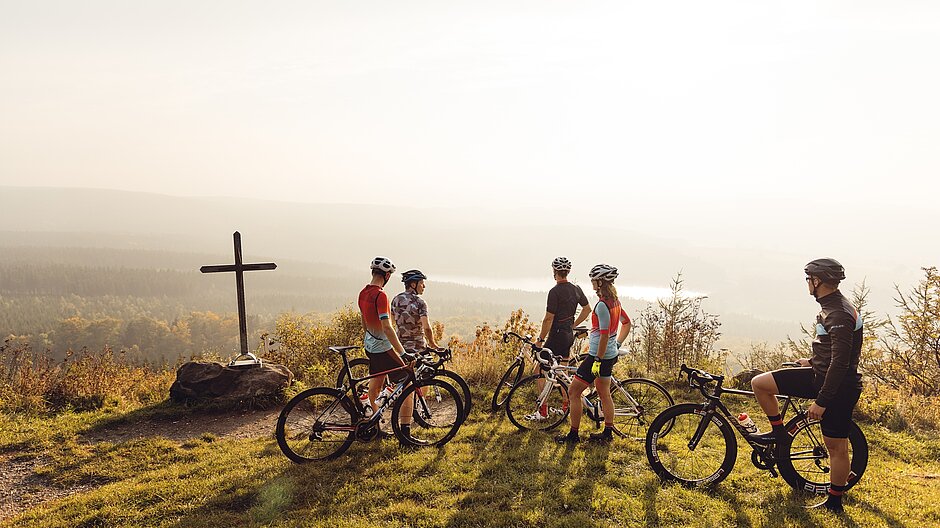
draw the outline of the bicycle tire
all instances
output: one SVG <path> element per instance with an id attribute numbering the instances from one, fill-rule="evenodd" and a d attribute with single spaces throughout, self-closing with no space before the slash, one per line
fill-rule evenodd
<path id="1" fill-rule="evenodd" d="M 363 378 L 369 375 L 369 359 L 364 357 L 356 358 L 349 361 L 350 370 L 355 378 Z M 346 370 L 342 366 L 337 374 L 336 388 L 340 388 L 344 387 L 350 388 L 351 381 L 346 374 Z M 362 383 L 368 391 L 368 381 Z M 388 384 L 387 379 L 385 384 Z"/>
<path id="2" fill-rule="evenodd" d="M 463 415 L 464 405 L 456 388 L 448 382 L 435 378 L 431 378 L 418 381 L 406 387 L 401 395 L 395 401 L 392 412 L 392 428 L 397 438 L 404 444 L 416 446 L 442 446 L 455 436 L 464 420 Z M 406 436 L 401 428 L 400 419 L 402 405 L 411 394 L 420 389 L 427 394 L 431 391 L 432 387 L 442 396 L 440 400 L 426 399 L 429 405 L 429 413 L 421 423 L 413 423 L 411 427 L 411 436 Z"/>
<path id="3" fill-rule="evenodd" d="M 353 403 L 344 392 L 329 387 L 317 387 L 303 391 L 292 398 L 282 410 L 276 422 L 275 437 L 282 452 L 294 463 L 304 463 L 336 458 L 348 449 L 354 439 L 355 427 L 359 414 Z"/>
<path id="4" fill-rule="evenodd" d="M 565 404 L 567 398 L 567 386 L 560 380 L 558 386 L 553 388 L 548 399 L 544 404 L 544 409 L 540 409 L 535 405 L 541 392 L 537 386 L 538 375 L 530 375 L 517 383 L 510 391 L 505 404 L 507 416 L 516 427 L 522 430 L 530 430 L 549 431 L 562 423 L 570 412 Z M 537 412 L 540 418 L 532 418 Z"/>
<path id="5" fill-rule="evenodd" d="M 805 418 L 798 416 L 791 419 L 786 426 L 789 433 L 779 446 L 779 452 L 787 454 L 777 461 L 778 468 L 785 481 L 796 490 L 817 494 L 826 494 L 829 489 L 829 478 L 828 453 L 822 440 L 822 434 L 819 422 L 809 422 Z M 869 453 L 867 441 L 864 434 L 855 422 L 851 422 L 848 436 L 850 451 L 850 473 L 846 489 L 853 487 L 861 478 L 867 466 Z"/>
<path id="6" fill-rule="evenodd" d="M 621 387 L 635 400 L 639 407 L 635 407 L 625 394 L 612 385 L 611 395 L 614 401 L 615 414 L 614 423 L 618 430 L 630 438 L 641 440 L 645 439 L 647 428 L 660 413 L 674 405 L 673 399 L 667 390 L 660 384 L 652 380 L 644 378 L 631 378 L 620 382 Z M 665 424 L 659 435 L 667 434 L 672 426 L 671 422 Z"/>
<path id="7" fill-rule="evenodd" d="M 496 412 L 505 407 L 510 390 L 517 384 L 522 377 L 524 366 L 523 362 L 517 359 L 509 367 L 504 373 L 496 387 L 491 400 L 491 411 Z"/>
<path id="8" fill-rule="evenodd" d="M 733 469 L 737 454 L 737 445 L 733 428 L 722 415 L 715 413 L 709 418 L 701 404 L 685 403 L 669 407 L 654 419 L 647 432 L 645 445 L 648 462 L 656 474 L 665 481 L 674 481 L 691 488 L 712 487 L 721 482 Z M 694 451 L 688 445 L 703 420 L 709 420 Z M 688 465 L 685 461 L 707 459 L 706 463 L 701 465 L 694 461 Z M 704 465 L 704 470 L 698 471 Z"/>
<path id="9" fill-rule="evenodd" d="M 470 389 L 469 385 L 460 375 L 455 372 L 444 369 L 440 369 L 431 377 L 440 379 L 455 386 L 461 394 L 461 399 L 463 402 L 463 422 L 469 417 L 472 403 Z M 418 403 L 424 396 L 416 396 L 413 420 L 424 426 L 425 424 L 420 422 L 424 420 L 423 412 L 419 412 L 420 408 Z"/>

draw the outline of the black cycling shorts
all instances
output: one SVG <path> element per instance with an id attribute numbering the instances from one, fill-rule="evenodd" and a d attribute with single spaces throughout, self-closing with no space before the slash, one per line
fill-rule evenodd
<path id="1" fill-rule="evenodd" d="M 373 375 L 403 366 L 403 362 L 399 361 L 391 354 L 391 350 L 380 353 L 368 353 L 367 356 L 369 360 L 369 374 Z M 402 369 L 388 373 L 388 378 L 393 383 L 398 383 L 405 380 L 407 376 L 406 370 Z"/>
<path id="2" fill-rule="evenodd" d="M 826 409 L 822 416 L 821 425 L 823 435 L 832 438 L 847 438 L 852 418 L 852 413 L 861 393 L 855 375 L 849 374 L 839 388 L 831 404 Z M 814 400 L 818 395 L 824 381 L 822 377 L 817 377 L 811 367 L 779 369 L 772 372 L 779 394 L 799 397 Z"/>
<path id="3" fill-rule="evenodd" d="M 570 359 L 570 349 L 574 342 L 574 335 L 571 328 L 558 327 L 560 328 L 552 328 L 549 332 L 544 346 L 552 350 L 555 355 L 567 360 Z"/>
<path id="4" fill-rule="evenodd" d="M 597 359 L 593 356 L 588 356 L 579 366 L 576 372 L 577 377 L 589 385 L 595 381 L 595 376 L 592 372 L 593 365 Z M 618 360 L 618 356 L 610 359 L 600 360 L 599 378 L 611 378 L 613 367 Z"/>

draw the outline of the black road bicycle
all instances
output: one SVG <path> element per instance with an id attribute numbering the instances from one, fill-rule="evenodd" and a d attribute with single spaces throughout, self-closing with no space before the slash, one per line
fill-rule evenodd
<path id="1" fill-rule="evenodd" d="M 504 343 L 509 341 L 510 336 L 515 337 L 522 342 L 518 353 L 497 384 L 491 399 L 491 411 L 496 412 L 505 407 L 509 393 L 525 374 L 526 368 L 526 359 L 527 355 L 535 362 L 535 354 L 539 349 L 538 347 L 532 348 L 525 345 L 531 342 L 532 336 L 528 335 L 524 337 L 512 332 L 508 332 L 503 335 Z M 582 325 L 573 329 L 575 340 L 571 349 L 579 363 L 587 355 L 582 353 L 584 342 L 588 334 L 588 329 Z"/>
<path id="2" fill-rule="evenodd" d="M 424 377 L 435 365 L 411 364 L 361 378 L 355 378 L 349 372 L 348 351 L 359 347 L 328 347 L 342 357 L 344 369 L 353 384 L 339 388 L 317 387 L 301 391 L 287 403 L 278 417 L 275 434 L 280 449 L 291 460 L 298 463 L 332 459 L 346 451 L 354 440 L 369 441 L 379 436 L 381 416 L 391 406 L 391 421 L 394 434 L 404 444 L 416 446 L 441 446 L 454 437 L 463 421 L 463 403 L 457 389 L 440 379 Z M 352 389 L 370 378 L 403 370 L 407 373 L 406 379 L 394 385 L 393 391 L 374 414 L 367 416 L 362 403 Z M 410 436 L 403 433 L 399 422 L 402 406 L 408 395 L 421 391 L 429 395 L 433 390 L 437 397 L 424 399 L 427 404 L 425 420 L 412 423 Z"/>
<path id="3" fill-rule="evenodd" d="M 792 408 L 797 412 L 785 425 L 788 435 L 777 445 L 765 446 L 749 440 L 745 429 L 728 410 L 721 400 L 723 394 L 754 396 L 753 392 L 722 387 L 724 377 L 688 367 L 682 364 L 679 376 L 687 375 L 690 386 L 699 390 L 706 400 L 702 404 L 686 403 L 670 407 L 653 420 L 646 437 L 646 454 L 651 467 L 663 480 L 674 481 L 690 487 L 706 487 L 716 485 L 728 476 L 735 464 L 738 446 L 735 436 L 736 430 L 751 447 L 751 462 L 759 469 L 766 470 L 775 478 L 778 472 L 789 485 L 795 489 L 822 495 L 828 491 L 830 466 L 828 452 L 824 443 L 819 422 L 809 420 L 805 410 L 795 405 L 793 397 L 782 395 L 776 397 L 784 402 L 780 416 L 785 416 L 788 409 Z M 852 421 L 849 432 L 850 470 L 847 489 L 855 485 L 863 475 L 868 462 L 868 447 L 866 439 L 860 428 Z"/>
<path id="4" fill-rule="evenodd" d="M 540 365 L 541 375 L 535 374 L 522 379 L 511 389 L 505 403 L 507 415 L 510 421 L 520 429 L 551 430 L 563 422 L 569 413 L 568 404 L 568 388 L 578 367 L 560 363 L 559 358 L 546 348 L 539 348 L 529 339 L 510 333 L 530 348 Z M 612 375 L 610 391 L 614 406 L 613 426 L 620 436 L 643 440 L 646 428 L 656 415 L 675 403 L 666 389 L 654 381 L 643 378 L 633 378 L 622 380 Z M 597 391 L 593 386 L 582 395 L 584 416 L 593 421 L 598 428 L 605 420 Z"/>
<path id="5" fill-rule="evenodd" d="M 469 418 L 472 402 L 472 398 L 469 385 L 460 375 L 453 371 L 447 369 L 443 366 L 452 359 L 452 352 L 447 348 L 438 350 L 427 347 L 422 353 L 413 354 L 407 352 L 401 359 L 408 361 L 416 360 L 428 367 L 431 371 L 425 371 L 424 377 L 430 376 L 441 379 L 455 386 L 460 392 L 464 407 L 463 419 Z M 341 366 L 337 374 L 336 387 L 355 387 L 355 394 L 362 402 L 367 407 L 368 383 L 364 382 L 357 384 L 351 383 L 351 376 L 361 375 L 363 379 L 369 379 L 369 361 L 367 357 L 360 357 L 349 360 L 349 370 Z M 423 399 L 427 396 L 420 390 L 416 398 L 416 404 L 414 412 L 414 420 L 421 422 L 427 406 Z M 437 356 L 439 361 L 434 361 L 433 356 Z M 386 386 L 390 386 L 390 381 L 386 380 Z"/>

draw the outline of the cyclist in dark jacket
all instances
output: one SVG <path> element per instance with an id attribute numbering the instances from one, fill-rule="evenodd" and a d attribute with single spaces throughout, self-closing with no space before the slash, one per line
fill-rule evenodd
<path id="1" fill-rule="evenodd" d="M 811 261 L 805 268 L 807 287 L 822 309 L 817 316 L 816 337 L 812 344 L 813 357 L 800 360 L 801 368 L 783 369 L 758 375 L 752 381 L 752 388 L 772 427 L 771 433 L 752 435 L 752 439 L 769 444 L 786 435 L 775 395 L 780 394 L 815 399 L 806 413 L 811 420 L 819 420 L 831 463 L 830 488 L 826 501 L 815 506 L 838 512 L 843 512 L 842 496 L 850 475 L 850 463 L 848 449 L 848 435 L 853 410 L 859 398 L 862 387 L 858 367 L 863 335 L 863 321 L 857 311 L 837 288 L 845 276 L 843 266 L 834 259 L 824 258 Z"/>

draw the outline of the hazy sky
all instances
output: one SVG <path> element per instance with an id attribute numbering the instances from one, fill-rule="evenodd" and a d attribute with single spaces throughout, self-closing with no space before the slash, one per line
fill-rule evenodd
<path id="1" fill-rule="evenodd" d="M 571 220 L 587 223 L 617 215 L 640 230 L 695 225 L 733 230 L 756 226 L 781 230 L 762 244 L 827 237 L 817 229 L 821 204 L 834 204 L 847 224 L 889 237 L 916 222 L 936 225 L 940 128 L 940 5 L 936 2 L 678 2 L 464 1 L 428 2 L 40 1 L 2 0 L 0 8 L 0 184 L 115 188 L 181 195 L 247 196 L 290 201 L 565 207 L 576 211 Z"/>

